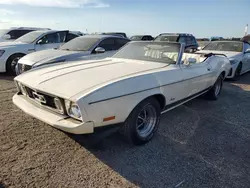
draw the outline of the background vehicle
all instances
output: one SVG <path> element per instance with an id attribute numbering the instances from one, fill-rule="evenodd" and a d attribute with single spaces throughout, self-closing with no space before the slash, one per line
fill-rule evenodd
<path id="1" fill-rule="evenodd" d="M 7 72 L 13 74 L 15 73 L 15 67 L 19 59 L 27 54 L 37 51 L 54 48 L 58 48 L 61 45 L 76 37 L 78 37 L 79 36 L 72 33 L 71 32 L 70 34 L 68 30 L 63 31 L 47 30 L 41 30 L 37 31 L 34 31 L 24 35 L 16 40 L 12 42 L 4 42 L 0 43 L 0 72 Z"/>
<path id="2" fill-rule="evenodd" d="M 1 29 L 0 32 L 0 42 L 11 41 L 13 41 L 26 34 L 33 31 L 40 30 L 51 30 L 47 28 L 41 28 L 25 27 L 17 27 L 15 28 L 5 29 Z"/>
<path id="3" fill-rule="evenodd" d="M 129 38 L 133 41 L 150 41 L 155 39 L 150 35 L 136 35 Z"/>
<path id="4" fill-rule="evenodd" d="M 120 124 L 120 130 L 127 140 L 135 144 L 143 144 L 151 140 L 159 125 L 161 113 L 166 112 L 198 96 L 206 93 L 207 97 L 212 100 L 217 100 L 220 94 L 223 81 L 228 72 L 230 65 L 228 58 L 211 54 L 183 53 L 184 49 L 184 44 L 177 43 L 157 42 L 130 42 L 118 51 L 112 58 L 83 62 L 78 62 L 67 64 L 63 64 L 36 69 L 20 75 L 14 78 L 19 92 L 13 98 L 13 102 L 20 108 L 27 113 L 61 130 L 75 134 L 93 133 L 97 127 L 102 127 L 113 124 Z"/>
<path id="5" fill-rule="evenodd" d="M 178 42 L 186 45 L 185 50 L 186 51 L 193 52 L 198 50 L 198 44 L 196 39 L 192 34 L 182 33 L 162 33 L 154 39 L 154 41 L 158 41 L 173 42 Z"/>
<path id="6" fill-rule="evenodd" d="M 16 69 L 16 74 L 20 74 L 33 68 L 40 67 L 45 65 L 49 65 L 60 62 L 80 60 L 87 59 L 96 59 L 108 57 L 113 55 L 117 50 L 131 40 L 121 37 L 105 35 L 86 35 L 84 36 L 78 37 L 66 43 L 57 49 L 50 49 L 32 53 L 25 56 L 19 60 Z"/>
<path id="7" fill-rule="evenodd" d="M 203 48 L 205 46 L 210 42 L 210 39 L 206 38 L 198 38 L 196 39 L 199 46 L 198 48 L 199 50 Z"/>
<path id="8" fill-rule="evenodd" d="M 250 34 L 248 35 L 247 35 L 242 38 L 241 37 L 241 41 L 244 41 L 250 43 Z"/>
<path id="9" fill-rule="evenodd" d="M 229 73 L 227 76 L 227 78 L 237 79 L 240 75 L 249 71 L 250 69 L 250 44 L 246 42 L 238 41 L 215 41 L 211 42 L 200 51 L 198 52 L 210 53 L 208 52 L 217 53 L 221 53 L 226 55 L 229 59 L 231 64 L 231 68 Z"/>
<path id="10" fill-rule="evenodd" d="M 105 32 L 100 34 L 106 35 L 110 35 L 123 36 L 124 38 L 128 38 L 126 34 L 127 33 L 121 32 Z"/>
<path id="11" fill-rule="evenodd" d="M 222 37 L 216 36 L 212 36 L 210 39 L 210 41 L 220 41 L 225 39 Z"/>

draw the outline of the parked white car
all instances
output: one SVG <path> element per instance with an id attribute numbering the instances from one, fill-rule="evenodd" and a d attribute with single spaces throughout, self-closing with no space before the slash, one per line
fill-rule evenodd
<path id="1" fill-rule="evenodd" d="M 42 28 L 26 27 L 12 27 L 14 28 L 4 29 L 0 29 L 0 42 L 8 42 L 13 41 L 26 34 L 33 31 L 40 30 L 51 30 L 48 28 Z"/>
<path id="2" fill-rule="evenodd" d="M 80 134 L 93 133 L 96 128 L 114 124 L 121 125 L 121 131 L 129 141 L 135 144 L 142 144 L 148 142 L 153 136 L 159 124 L 161 114 L 170 110 L 188 101 L 206 93 L 208 98 L 215 100 L 219 97 L 222 87 L 223 81 L 230 68 L 230 63 L 227 57 L 221 56 L 201 54 L 183 53 L 185 45 L 177 43 L 157 42 L 130 42 L 118 51 L 112 58 L 108 58 L 101 60 L 63 64 L 32 70 L 15 78 L 15 82 L 17 86 L 18 92 L 13 98 L 13 102 L 26 113 L 51 125 L 64 131 L 75 134 Z"/>
<path id="3" fill-rule="evenodd" d="M 86 35 L 81 37 L 78 37 L 66 43 L 57 49 L 50 49 L 32 53 L 25 56 L 19 60 L 16 69 L 16 75 L 20 74 L 33 68 L 50 65 L 57 63 L 74 61 L 82 59 L 88 60 L 93 59 L 99 59 L 112 56 L 116 53 L 116 51 L 131 40 L 121 37 L 105 35 Z"/>
<path id="4" fill-rule="evenodd" d="M 40 30 L 38 31 L 34 31 L 24 35 L 16 40 L 12 42 L 4 42 L 0 43 L 0 72 L 7 72 L 13 74 L 15 73 L 15 67 L 19 59 L 27 54 L 37 51 L 53 48 L 57 48 L 61 45 L 68 41 L 69 33 L 69 31 L 64 31 L 44 30 Z M 70 34 L 70 38 L 72 39 L 74 35 L 74 37 L 78 37 L 78 35 L 72 34 Z"/>
<path id="5" fill-rule="evenodd" d="M 221 53 L 226 55 L 229 59 L 231 64 L 231 68 L 229 73 L 226 78 L 230 78 L 235 80 L 239 78 L 239 76 L 249 71 L 250 71 L 250 44 L 246 42 L 238 41 L 212 41 L 207 45 L 200 51 L 198 52 L 208 53 L 212 52 L 213 53 Z"/>

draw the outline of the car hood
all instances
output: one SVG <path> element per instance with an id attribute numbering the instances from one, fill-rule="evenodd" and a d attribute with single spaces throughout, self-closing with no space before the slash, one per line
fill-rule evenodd
<path id="1" fill-rule="evenodd" d="M 28 72 L 20 75 L 14 79 L 32 88 L 64 98 L 69 99 L 76 101 L 77 100 L 76 96 L 83 95 L 89 92 L 119 80 L 126 78 L 136 76 L 134 75 L 165 66 L 167 65 L 162 63 L 147 62 L 131 60 L 119 59 L 111 58 L 108 58 L 101 60 L 78 62 L 62 64 L 38 69 L 35 69 Z"/>
<path id="2" fill-rule="evenodd" d="M 200 53 L 216 53 L 223 54 L 227 56 L 229 58 L 236 56 L 240 54 L 240 52 L 225 51 L 220 51 L 206 50 L 201 50 L 197 52 Z"/>
<path id="3" fill-rule="evenodd" d="M 19 63 L 33 66 L 34 64 L 39 63 L 39 65 L 45 63 L 62 60 L 67 60 L 91 54 L 90 53 L 89 51 L 83 52 L 72 51 L 60 50 L 50 49 L 48 50 L 44 50 L 32 53 L 23 57 L 23 58 L 19 60 Z"/>

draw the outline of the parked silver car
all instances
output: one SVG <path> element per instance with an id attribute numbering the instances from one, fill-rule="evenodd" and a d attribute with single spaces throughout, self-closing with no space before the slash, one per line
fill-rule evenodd
<path id="1" fill-rule="evenodd" d="M 66 43 L 57 49 L 51 49 L 33 53 L 25 56 L 19 60 L 16 69 L 16 75 L 20 74 L 33 68 L 49 65 L 57 63 L 61 63 L 67 61 L 67 62 L 86 59 L 99 59 L 111 56 L 120 48 L 130 41 L 130 40 L 122 37 L 105 35 L 83 35 L 85 36 L 78 37 Z"/>

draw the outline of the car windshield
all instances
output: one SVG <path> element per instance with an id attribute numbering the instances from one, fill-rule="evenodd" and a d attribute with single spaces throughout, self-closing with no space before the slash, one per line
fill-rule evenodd
<path id="1" fill-rule="evenodd" d="M 175 43 L 151 42 L 133 42 L 129 43 L 117 52 L 113 57 L 114 58 L 120 58 L 136 60 L 147 61 L 170 64 L 176 64 L 180 51 L 180 44 Z"/>
<path id="2" fill-rule="evenodd" d="M 60 50 L 77 51 L 88 51 L 101 39 L 96 37 L 97 38 L 92 37 L 94 38 L 87 36 L 89 37 L 86 37 L 82 36 L 84 37 L 79 37 L 72 40 L 66 43 L 60 47 Z"/>
<path id="3" fill-rule="evenodd" d="M 203 50 L 207 50 L 220 51 L 227 51 L 242 52 L 243 50 L 243 46 L 242 42 L 238 42 L 234 41 L 230 42 L 225 42 L 219 41 L 217 42 L 212 42 L 208 44 L 208 45 L 203 48 Z"/>
<path id="4" fill-rule="evenodd" d="M 157 37 L 156 38 L 154 41 L 158 41 L 173 42 L 177 42 L 179 36 L 177 35 L 160 35 Z"/>
<path id="5" fill-rule="evenodd" d="M 34 32 L 30 32 L 15 40 L 15 42 L 30 43 L 32 43 L 41 36 L 44 32 L 45 31 L 32 31 Z"/>
<path id="6" fill-rule="evenodd" d="M 6 34 L 8 31 L 7 29 L 1 29 L 0 32 L 0 37 Z"/>
<path id="7" fill-rule="evenodd" d="M 136 42 L 136 40 L 140 41 L 142 38 L 142 36 L 133 36 L 132 35 L 131 40 L 135 40 Z"/>

